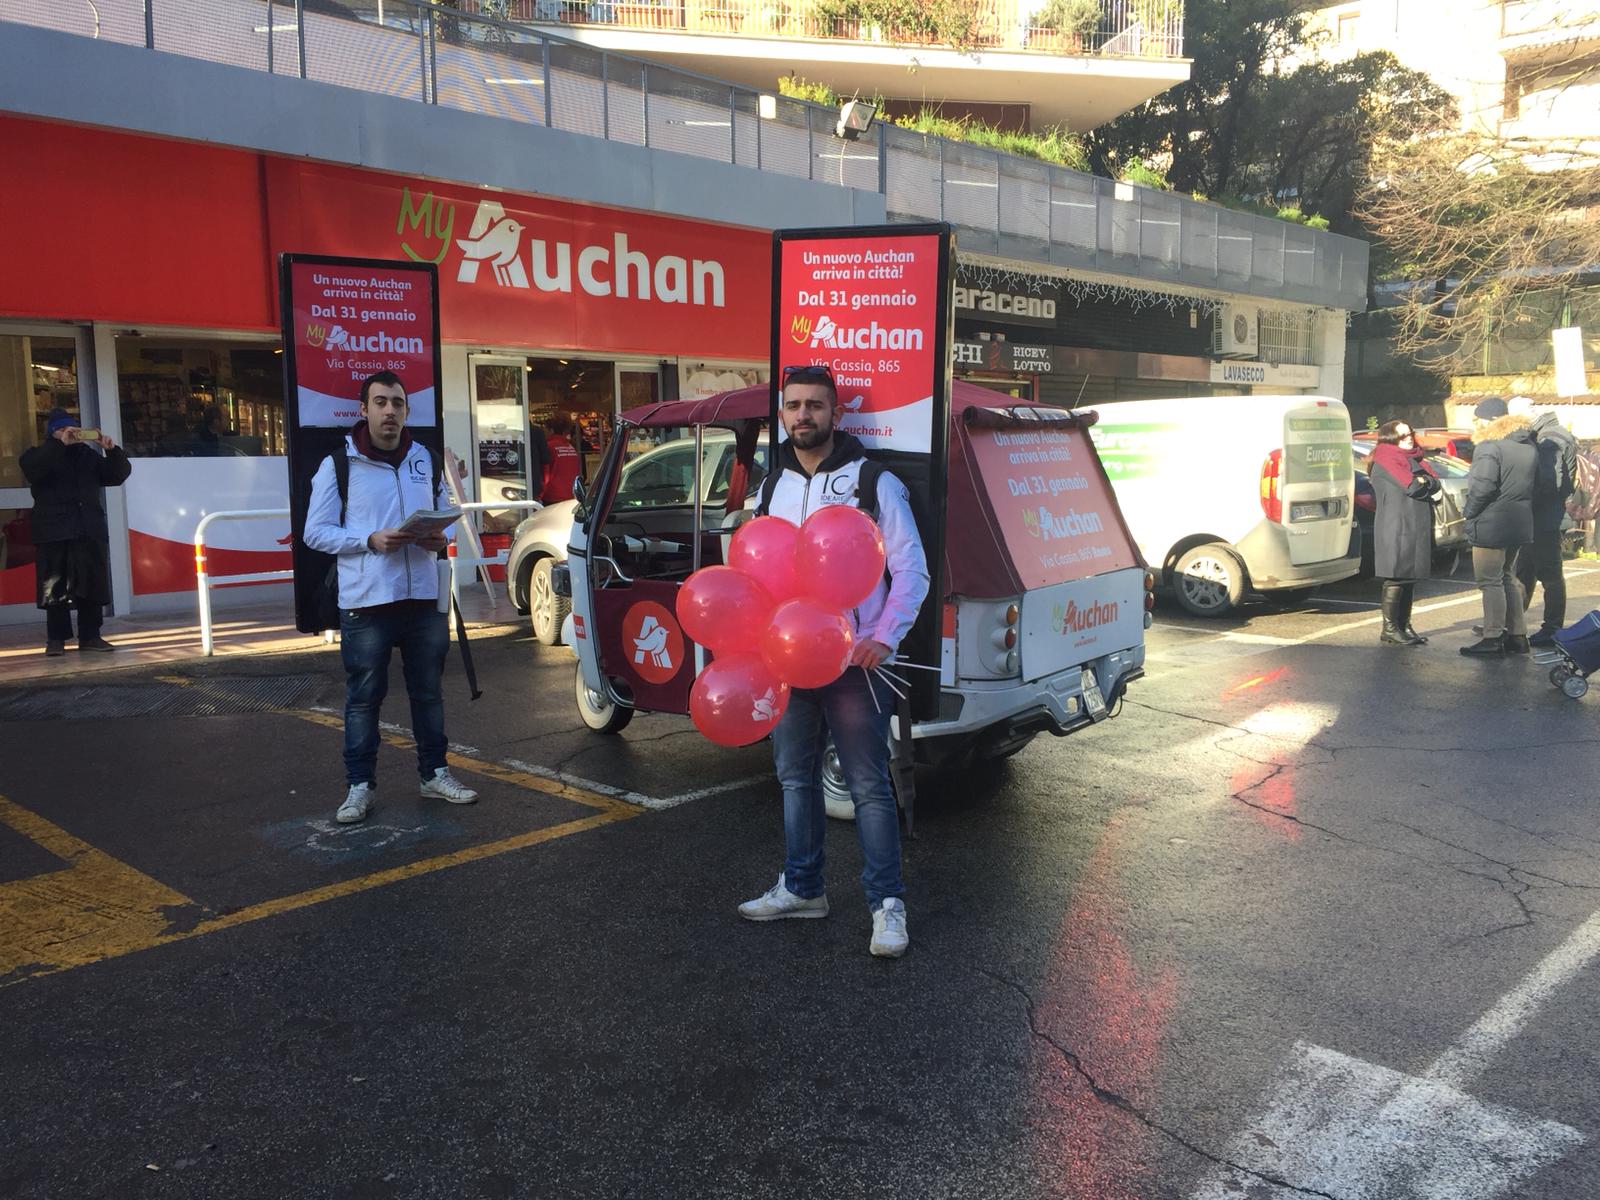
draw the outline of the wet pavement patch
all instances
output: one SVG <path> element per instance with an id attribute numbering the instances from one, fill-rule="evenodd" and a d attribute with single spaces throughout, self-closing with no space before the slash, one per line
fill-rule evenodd
<path id="1" fill-rule="evenodd" d="M 98 720 L 150 716 L 204 716 L 266 711 L 302 707 L 314 702 L 329 682 L 325 677 L 313 675 L 216 677 L 190 680 L 158 680 L 127 684 L 23 689 L 0 698 L 0 720 Z"/>
<path id="2" fill-rule="evenodd" d="M 268 825 L 258 832 L 269 845 L 305 860 L 330 864 L 369 861 L 431 840 L 463 838 L 466 832 L 460 823 L 450 818 L 412 819 L 398 816 L 388 821 L 373 819 L 357 824 L 340 824 L 330 817 L 288 820 Z"/>

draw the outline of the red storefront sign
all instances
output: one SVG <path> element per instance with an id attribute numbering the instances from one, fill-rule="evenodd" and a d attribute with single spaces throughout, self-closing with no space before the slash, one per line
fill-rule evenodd
<path id="1" fill-rule="evenodd" d="M 0 210 L 29 222 L 39 235 L 12 239 L 0 261 L 0 316 L 266 332 L 280 327 L 274 263 L 281 252 L 428 262 L 439 267 L 442 336 L 447 341 L 660 355 L 759 359 L 767 355 L 771 240 L 763 231 L 564 201 L 219 147 L 0 115 L 0 145 L 28 170 L 0 171 Z"/>
<path id="2" fill-rule="evenodd" d="M 761 232 L 343 168 L 271 158 L 266 173 L 273 249 L 399 259 L 438 264 L 443 335 L 448 339 L 514 346 L 527 345 L 713 357 L 758 357 L 765 352 L 769 239 Z"/>
<path id="3" fill-rule="evenodd" d="M 292 344 L 297 426 L 330 426 L 346 430 L 360 418 L 358 395 L 362 381 L 378 371 L 392 371 L 400 378 L 408 396 L 408 426 L 434 426 L 437 422 L 437 355 L 433 273 L 428 268 L 408 268 L 403 265 L 291 260 L 287 266 L 290 297 L 286 309 L 286 336 Z"/>
<path id="4" fill-rule="evenodd" d="M 777 237 L 773 371 L 778 379 L 784 366 L 826 364 L 833 372 L 844 413 L 840 425 L 870 448 L 929 454 L 934 446 L 933 422 L 947 410 L 936 398 L 946 385 L 949 323 L 948 232 L 905 232 L 883 229 L 785 233 Z"/>

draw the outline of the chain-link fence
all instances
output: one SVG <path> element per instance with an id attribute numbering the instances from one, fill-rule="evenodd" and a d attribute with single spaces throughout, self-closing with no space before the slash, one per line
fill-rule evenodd
<path id="1" fill-rule="evenodd" d="M 1359 309 L 1365 307 L 1368 247 L 1362 242 L 973 145 L 877 123 L 853 142 L 836 136 L 837 111 L 813 103 L 736 86 L 634 57 L 597 49 L 529 26 L 415 0 L 0 0 L 0 18 L 311 80 L 884 194 L 891 220 L 947 220 L 959 229 L 962 249 L 1049 264 Z M 1127 0 L 1131 12 L 1180 14 L 1182 7 L 1157 0 Z"/>

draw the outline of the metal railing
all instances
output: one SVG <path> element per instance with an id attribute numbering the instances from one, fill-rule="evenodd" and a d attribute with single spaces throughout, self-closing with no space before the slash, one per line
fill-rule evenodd
<path id="1" fill-rule="evenodd" d="M 214 648 L 211 588 L 217 586 L 245 586 L 283 582 L 294 579 L 294 572 L 290 569 L 229 575 L 214 575 L 208 571 L 205 535 L 211 523 L 223 520 L 278 519 L 289 520 L 289 509 L 277 510 L 227 510 L 208 513 L 198 523 L 194 536 L 197 592 L 202 650 L 204 656 L 212 656 Z M 332 641 L 331 632 L 324 640 Z"/>
<path id="2" fill-rule="evenodd" d="M 1021 0 L 972 0 L 924 12 L 922 19 L 873 20 L 871 5 L 837 0 L 462 0 L 451 7 L 479 16 L 545 25 L 624 28 L 769 39 L 835 40 L 906 45 L 948 45 L 968 50 L 989 49 L 1057 55 L 1098 55 L 1166 60 L 1182 58 L 1183 0 L 1101 0 L 1099 20 L 1064 29 L 1041 20 L 1042 5 Z"/>
<path id="3" fill-rule="evenodd" d="M 482 554 L 481 531 L 475 529 L 472 544 L 479 552 L 475 555 L 461 556 L 462 540 L 459 535 L 454 542 L 454 552 L 449 556 L 452 591 L 459 600 L 463 586 L 460 572 L 466 568 L 476 570 L 490 600 L 495 599 L 492 581 L 485 569 L 492 566 L 504 566 L 508 564 L 510 547 L 493 555 Z M 498 500 L 461 503 L 455 506 L 466 512 L 536 511 L 544 507 L 542 502 L 534 500 L 515 501 Z"/>
<path id="4" fill-rule="evenodd" d="M 1358 310 L 1365 307 L 1368 249 L 1364 242 L 977 146 L 878 123 L 857 142 L 835 138 L 836 110 L 797 99 L 765 93 L 573 42 L 547 31 L 411 0 L 95 0 L 93 5 L 42 0 L 0 0 L 0 17 L 326 83 L 883 194 L 891 221 L 947 220 L 959 229 L 962 250 L 1051 265 Z"/>

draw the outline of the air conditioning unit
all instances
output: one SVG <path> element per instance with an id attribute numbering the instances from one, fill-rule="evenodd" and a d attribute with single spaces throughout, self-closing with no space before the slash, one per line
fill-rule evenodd
<path id="1" fill-rule="evenodd" d="M 1213 356 L 1219 358 L 1257 358 L 1259 351 L 1259 310 L 1235 305 L 1224 305 L 1217 313 L 1214 319 L 1213 336 Z"/>

